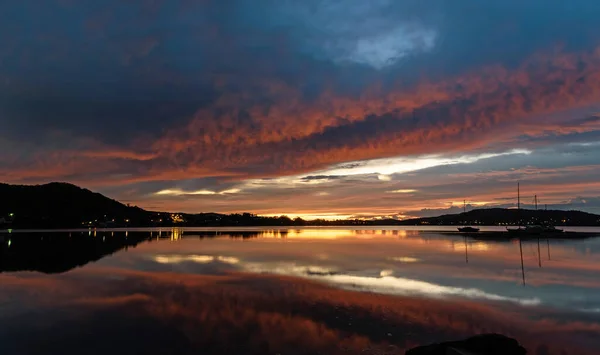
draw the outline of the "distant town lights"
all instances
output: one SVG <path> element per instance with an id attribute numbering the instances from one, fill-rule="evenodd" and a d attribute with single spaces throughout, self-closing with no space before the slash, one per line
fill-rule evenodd
<path id="1" fill-rule="evenodd" d="M 179 223 L 184 222 L 184 220 L 180 214 L 171 214 L 171 220 L 175 223 Z"/>

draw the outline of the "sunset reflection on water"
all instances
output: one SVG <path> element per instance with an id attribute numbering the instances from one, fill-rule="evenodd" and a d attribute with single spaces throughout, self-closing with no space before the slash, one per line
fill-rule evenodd
<path id="1" fill-rule="evenodd" d="M 394 230 L 371 230 L 331 229 L 321 229 L 316 228 L 312 229 L 285 229 L 261 231 L 258 235 L 263 238 L 277 238 L 300 239 L 337 239 L 350 237 L 359 238 L 370 239 L 374 238 L 394 236 L 402 238 L 406 237 L 411 233 L 417 235 L 418 231 Z"/>
<path id="2" fill-rule="evenodd" d="M 86 233 L 63 237 L 58 233 L 12 235 L 11 247 L 2 246 L 0 281 L 0 321 L 11 326 L 0 329 L 0 350 L 3 354 L 44 353 L 116 353 L 110 344 L 120 344 L 117 352 L 162 353 L 334 354 L 373 353 L 403 354 L 404 349 L 415 345 L 464 337 L 483 332 L 498 332 L 516 337 L 534 354 L 593 354 L 600 345 L 600 283 L 596 277 L 600 264 L 600 242 L 594 239 L 574 241 L 540 241 L 523 242 L 523 270 L 518 243 L 474 240 L 455 234 L 398 230 L 315 229 L 192 231 L 180 229 L 153 231 L 96 231 L 97 238 Z"/>

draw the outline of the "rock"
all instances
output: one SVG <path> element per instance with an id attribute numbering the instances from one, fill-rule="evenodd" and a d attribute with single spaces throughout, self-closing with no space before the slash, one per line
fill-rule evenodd
<path id="1" fill-rule="evenodd" d="M 528 352 L 519 344 L 517 340 L 498 334 L 482 334 L 464 340 L 441 343 L 417 347 L 406 351 L 405 355 L 470 355 L 524 355 Z"/>

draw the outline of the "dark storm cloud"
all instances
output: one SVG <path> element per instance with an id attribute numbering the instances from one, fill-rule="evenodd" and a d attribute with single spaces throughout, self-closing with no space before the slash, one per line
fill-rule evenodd
<path id="1" fill-rule="evenodd" d="M 165 188 L 222 190 L 235 185 L 231 180 L 302 173 L 341 163 L 392 156 L 502 150 L 509 146 L 541 147 L 593 140 L 597 134 L 597 115 L 581 116 L 577 110 L 599 103 L 600 49 L 600 3 L 591 0 L 474 2 L 466 0 L 403 1 L 311 0 L 294 2 L 270 0 L 184 1 L 24 1 L 0 3 L 0 124 L 0 147 L 9 152 L 0 159 L 0 175 L 3 180 L 32 182 L 58 179 L 108 185 L 122 185 L 132 196 L 149 192 L 151 185 L 130 186 L 152 180 Z M 545 116 L 557 113 L 551 123 Z"/>
<path id="2" fill-rule="evenodd" d="M 326 86 L 359 94 L 364 86 L 390 78 L 396 81 L 411 74 L 420 66 L 426 66 L 428 71 L 443 64 L 445 74 L 454 73 L 462 66 L 518 62 L 529 56 L 536 49 L 548 49 L 561 40 L 578 50 L 593 42 L 600 6 L 590 0 L 573 3 L 536 1 L 525 4 L 513 1 L 491 4 L 474 4 L 469 1 L 425 3 L 413 1 L 396 2 L 378 1 L 368 4 L 360 2 L 312 1 L 295 3 L 263 0 L 263 7 L 249 1 L 138 1 L 130 3 L 64 2 L 37 2 L 28 0 L 2 4 L 3 15 L 2 30 L 7 44 L 3 51 L 1 73 L 5 80 L 2 91 L 3 115 L 8 128 L 26 130 L 29 134 L 54 128 L 107 140 L 117 135 L 126 142 L 131 140 L 119 133 L 136 130 L 159 132 L 174 123 L 188 118 L 197 110 L 218 98 L 220 90 L 247 90 L 253 88 L 252 80 L 277 80 L 299 87 L 303 97 L 308 98 L 323 91 Z M 404 52 L 382 53 L 375 47 L 356 59 L 343 59 L 361 51 L 360 41 L 369 41 L 384 48 L 394 45 L 381 36 L 394 32 L 399 23 L 404 24 L 406 35 L 396 41 L 408 41 L 408 58 L 392 65 Z M 433 33 L 432 51 L 423 50 L 418 40 L 420 32 L 424 37 L 427 31 Z M 371 61 L 386 61 L 392 64 L 380 72 Z M 254 91 L 252 101 L 276 99 Z M 225 84 L 215 88 L 215 80 Z"/>
<path id="3" fill-rule="evenodd" d="M 516 0 L 489 2 L 455 1 L 451 2 L 441 1 L 444 5 L 443 19 L 439 28 L 441 38 L 434 54 L 420 65 L 430 70 L 444 72 L 468 69 L 473 66 L 491 63 L 497 63 L 512 67 L 518 66 L 533 51 L 542 49 L 547 50 L 560 46 L 577 51 L 596 44 L 599 38 L 596 19 L 600 12 L 600 4 L 594 1 L 586 0 L 567 2 L 556 0 L 535 0 L 524 3 Z"/>

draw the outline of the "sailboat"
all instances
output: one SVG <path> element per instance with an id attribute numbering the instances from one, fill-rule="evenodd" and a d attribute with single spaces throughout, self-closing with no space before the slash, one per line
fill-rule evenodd
<path id="1" fill-rule="evenodd" d="M 554 232 L 559 233 L 563 231 L 552 226 L 544 226 L 537 224 L 528 224 L 523 228 L 520 224 L 521 223 L 520 218 L 520 186 L 518 182 L 518 213 L 519 225 L 518 228 L 507 228 L 507 232 L 514 234 L 518 234 L 539 235 L 543 233 L 552 233 Z M 537 212 L 537 205 L 538 207 L 537 198 L 537 194 L 534 198 L 535 208 Z"/>
<path id="2" fill-rule="evenodd" d="M 464 233 L 474 233 L 479 232 L 480 229 L 472 226 L 464 226 L 458 228 L 458 231 Z M 466 201 L 465 199 L 463 209 L 463 213 L 466 213 Z"/>
<path id="3" fill-rule="evenodd" d="M 565 230 L 556 228 L 555 226 L 548 222 L 542 225 L 542 229 L 544 233 L 551 233 L 549 234 L 556 233 L 561 233 Z M 537 194 L 535 202 L 536 206 L 536 211 L 537 209 Z M 547 206 L 546 204 L 545 210 L 547 210 Z"/>

